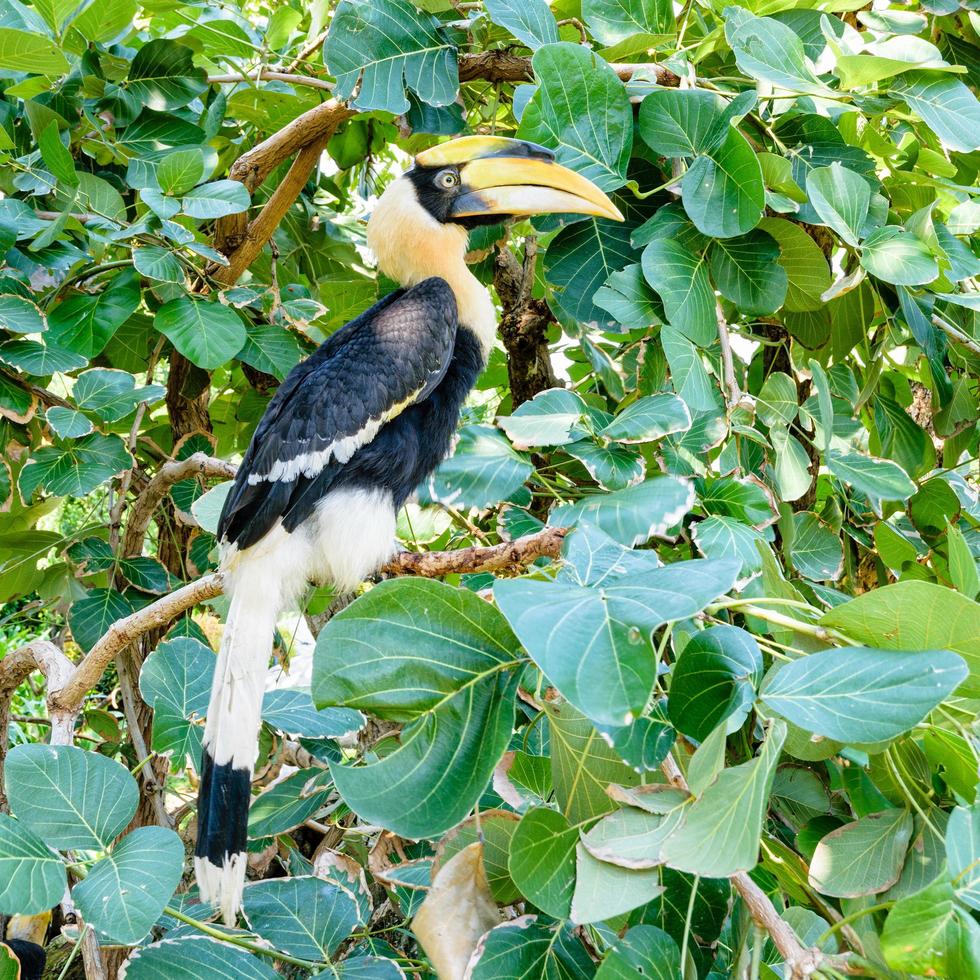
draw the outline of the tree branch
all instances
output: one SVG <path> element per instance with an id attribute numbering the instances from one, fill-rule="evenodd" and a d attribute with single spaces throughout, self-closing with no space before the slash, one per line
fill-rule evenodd
<path id="1" fill-rule="evenodd" d="M 327 91 L 333 91 L 334 83 L 312 76 L 290 73 L 292 72 L 263 69 L 258 72 L 249 74 L 239 73 L 233 73 L 209 75 L 207 81 L 212 84 L 241 83 L 259 81 L 282 81 L 294 84 L 321 89 Z"/>

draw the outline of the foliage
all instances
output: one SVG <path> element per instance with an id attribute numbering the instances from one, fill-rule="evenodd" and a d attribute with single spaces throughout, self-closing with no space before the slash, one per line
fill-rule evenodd
<path id="1" fill-rule="evenodd" d="M 910 6 L 845 0 L 667 4 L 664 0 L 419 0 L 193 3 L 0 0 L 0 437 L 0 596 L 5 653 L 42 632 L 81 656 L 117 621 L 215 567 L 220 486 L 197 474 L 170 486 L 146 531 L 134 505 L 167 459 L 240 458 L 274 388 L 300 357 L 391 288 L 366 261 L 363 219 L 374 197 L 417 151 L 460 131 L 500 132 L 543 143 L 613 196 L 627 221 L 537 219 L 473 234 L 473 271 L 493 284 L 496 248 L 524 260 L 541 339 L 561 384 L 517 403 L 508 381 L 531 369 L 519 344 L 505 334 L 465 411 L 456 448 L 398 520 L 403 545 L 432 552 L 525 537 L 548 525 L 572 528 L 558 561 L 542 560 L 517 577 L 480 573 L 375 584 L 320 630 L 308 686 L 270 691 L 249 833 L 257 881 L 247 887 L 242 931 L 222 930 L 181 882 L 210 676 L 220 599 L 144 638 L 138 689 L 124 670 L 87 699 L 72 747 L 47 745 L 35 687 L 15 692 L 0 835 L 0 913 L 34 913 L 60 902 L 68 880 L 77 909 L 102 942 L 134 946 L 126 977 L 272 976 L 276 959 L 303 975 L 392 978 L 426 971 L 436 955 L 410 929 L 434 876 L 480 838 L 492 896 L 525 915 L 490 930 L 472 952 L 471 977 L 788 976 L 793 965 L 753 927 L 739 873 L 748 872 L 802 945 L 850 955 L 849 969 L 870 975 L 980 976 L 980 804 L 977 800 L 980 673 L 978 445 L 980 160 L 980 22 L 971 2 L 924 0 Z M 286 177 L 285 161 L 257 187 L 233 162 L 329 99 L 328 82 L 353 109 L 326 142 L 326 154 L 240 281 L 228 272 L 246 227 Z M 148 775 L 162 781 L 178 827 L 129 826 Z M 146 732 L 131 728 L 144 702 L 154 710 Z M 332 597 L 315 592 L 306 611 L 323 614 Z"/>

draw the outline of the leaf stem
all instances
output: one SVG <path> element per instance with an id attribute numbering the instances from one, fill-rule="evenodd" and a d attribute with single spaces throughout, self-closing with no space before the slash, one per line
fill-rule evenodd
<path id="1" fill-rule="evenodd" d="M 843 917 L 828 927 L 817 939 L 813 945 L 820 947 L 838 931 L 866 915 L 890 908 L 894 905 L 895 901 L 885 901 L 863 909 L 859 909 Z"/>

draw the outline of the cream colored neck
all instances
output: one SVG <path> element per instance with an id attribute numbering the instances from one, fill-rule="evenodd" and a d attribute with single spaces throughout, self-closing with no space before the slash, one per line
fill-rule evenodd
<path id="1" fill-rule="evenodd" d="M 380 199 L 368 223 L 368 245 L 376 255 L 380 270 L 402 285 L 409 287 L 433 276 L 443 278 L 451 287 L 456 297 L 459 322 L 474 332 L 487 358 L 496 334 L 496 313 L 489 292 L 469 270 L 465 261 L 468 233 L 463 227 L 449 223 L 441 224 L 418 203 L 413 186 L 408 180 L 402 178 L 391 183 Z"/>

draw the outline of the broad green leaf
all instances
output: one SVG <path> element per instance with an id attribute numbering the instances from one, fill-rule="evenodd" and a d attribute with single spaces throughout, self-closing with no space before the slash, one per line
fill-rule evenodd
<path id="1" fill-rule="evenodd" d="M 534 54 L 532 62 L 538 86 L 522 115 L 518 136 L 554 148 L 559 162 L 577 171 L 606 191 L 614 190 L 626 183 L 626 168 L 632 144 L 632 112 L 625 88 L 610 66 L 582 45 L 562 42 L 541 47 Z"/>
<path id="2" fill-rule="evenodd" d="M 632 263 L 621 270 L 612 272 L 604 285 L 594 292 L 593 301 L 595 305 L 609 312 L 623 329 L 644 329 L 662 321 L 663 311 L 659 298 L 652 290 L 646 281 L 640 263 Z"/>
<path id="3" fill-rule="evenodd" d="M 362 110 L 379 109 L 395 113 L 405 112 L 411 107 L 404 90 L 408 87 L 424 103 L 434 106 L 448 105 L 456 98 L 458 90 L 456 50 L 434 17 L 418 10 L 407 0 L 389 0 L 383 4 L 343 0 L 335 9 L 323 50 L 323 61 L 336 79 L 336 95 L 343 100 L 349 99 L 360 81 L 358 93 L 353 102 L 354 107 Z"/>
<path id="4" fill-rule="evenodd" d="M 771 314 L 782 306 L 787 295 L 788 279 L 786 269 L 779 263 L 780 249 L 776 241 L 765 232 L 756 230 L 736 238 L 718 239 L 709 252 L 712 279 L 719 292 L 738 307 L 741 312 L 751 314 Z"/>
<path id="5" fill-rule="evenodd" d="M 576 851 L 576 876 L 574 893 L 572 898 L 570 919 L 573 924 L 595 923 L 616 917 L 645 905 L 664 891 L 658 869 L 638 870 L 627 870 L 616 865 L 598 860 L 579 841 Z"/>
<path id="6" fill-rule="evenodd" d="M 512 838 L 508 866 L 511 877 L 526 899 L 543 911 L 557 918 L 567 918 L 570 914 L 573 890 L 575 885 L 576 853 L 579 831 L 561 814 L 545 806 L 527 811 Z"/>
<path id="7" fill-rule="evenodd" d="M 890 910 L 881 934 L 881 947 L 886 963 L 894 969 L 917 974 L 942 977 L 975 976 L 980 963 L 980 927 L 968 912 L 957 904 L 955 893 L 949 881 L 941 879 L 917 894 L 902 899 Z"/>
<path id="8" fill-rule="evenodd" d="M 174 579 L 158 559 L 146 556 L 139 556 L 121 560 L 119 564 L 119 570 L 125 580 L 137 589 L 141 591 L 157 595 L 162 595 L 172 590 Z"/>
<path id="9" fill-rule="evenodd" d="M 220 515 L 227 497 L 233 485 L 233 481 L 229 480 L 218 484 L 194 500 L 191 506 L 191 513 L 202 529 L 212 534 L 216 534 Z"/>
<path id="10" fill-rule="evenodd" d="M 133 612 L 133 606 L 125 596 L 113 589 L 93 589 L 72 604 L 68 613 L 68 621 L 72 631 L 72 637 L 82 650 L 88 652 L 106 633 L 115 622 Z"/>
<path id="11" fill-rule="evenodd" d="M 732 587 L 738 567 L 731 561 L 714 562 L 695 560 L 607 579 L 599 589 L 525 579 L 497 580 L 494 589 L 495 599 L 530 655 L 564 697 L 596 723 L 615 726 L 627 725 L 641 713 L 651 693 L 655 679 L 656 663 L 652 641 L 653 631 L 666 622 L 689 617 Z"/>
<path id="12" fill-rule="evenodd" d="M 49 845 L 61 849 L 102 850 L 126 827 L 136 810 L 138 794 L 136 782 L 121 764 L 104 756 L 75 747 L 29 744 L 17 746 L 11 750 L 6 762 L 5 782 L 7 794 L 13 814 Z"/>
<path id="13" fill-rule="evenodd" d="M 206 370 L 213 370 L 233 358 L 241 349 L 247 338 L 246 329 L 239 315 L 232 309 L 217 303 L 184 296 L 166 303 L 157 311 L 154 321 L 155 328 L 168 337 L 177 349 L 193 363 Z"/>
<path id="14" fill-rule="evenodd" d="M 160 246 L 149 245 L 133 250 L 133 260 L 134 266 L 139 273 L 148 278 L 159 281 L 178 284 L 183 284 L 185 280 L 184 268 L 171 250 Z"/>
<path id="15" fill-rule="evenodd" d="M 720 96 L 703 89 L 682 89 L 665 88 L 653 90 L 642 102 L 638 119 L 638 131 L 643 139 L 656 153 L 673 158 L 691 157 L 706 152 L 713 129 L 722 111 L 724 103 Z"/>
<path id="16" fill-rule="evenodd" d="M 709 514 L 730 517 L 751 525 L 759 527 L 773 523 L 776 518 L 771 498 L 764 487 L 754 478 L 737 479 L 732 476 L 708 480 L 700 479 L 695 482 L 697 499 L 701 507 Z"/>
<path id="17" fill-rule="evenodd" d="M 728 731 L 734 731 L 741 726 L 751 709 L 755 696 L 755 688 L 761 679 L 763 666 L 761 653 L 752 635 L 734 626 L 719 625 L 695 634 L 684 648 L 671 673 L 668 707 L 671 722 L 681 731 L 701 742 L 724 720 Z"/>
<path id="18" fill-rule="evenodd" d="M 662 714 L 658 710 L 657 717 L 639 717 L 626 726 L 598 726 L 598 730 L 621 760 L 638 772 L 651 772 L 657 770 L 666 757 L 675 740 L 675 733 L 672 727 L 662 719 Z"/>
<path id="19" fill-rule="evenodd" d="M 938 650 L 916 653 L 855 647 L 820 651 L 783 665 L 764 687 L 761 696 L 766 705 L 800 727 L 820 735 L 847 743 L 872 743 L 891 739 L 912 728 L 957 688 L 968 675 L 963 658 L 950 651 Z"/>
<path id="20" fill-rule="evenodd" d="M 617 808 L 607 791 L 608 785 L 634 786 L 641 778 L 633 767 L 626 765 L 594 726 L 570 704 L 565 703 L 558 706 L 547 706 L 546 713 L 551 734 L 551 765 L 556 800 L 561 810 L 572 824 L 580 824 Z"/>
<path id="21" fill-rule="evenodd" d="M 672 240 L 658 239 L 648 244 L 641 257 L 642 268 L 647 281 L 662 299 L 668 320 L 672 326 L 698 346 L 707 347 L 713 342 L 717 334 L 717 321 L 714 295 L 708 276 L 708 264 L 703 255 L 696 255 L 680 244 Z"/>
<path id="22" fill-rule="evenodd" d="M 712 516 L 694 525 L 692 531 L 693 537 L 699 553 L 707 558 L 718 559 L 737 559 L 742 564 L 737 586 L 762 571 L 762 564 L 756 544 L 765 540 L 761 533 L 752 526 L 730 517 L 720 516 Z"/>
<path id="23" fill-rule="evenodd" d="M 160 827 L 139 827 L 119 841 L 108 855 L 99 860 L 89 871 L 85 879 L 73 888 L 72 893 L 81 914 L 100 936 L 115 942 L 132 945 L 143 939 L 160 916 L 181 878 L 184 854 L 183 843 L 174 831 Z"/>
<path id="24" fill-rule="evenodd" d="M 0 814 L 0 901 L 0 913 L 7 915 L 34 915 L 45 911 L 58 904 L 65 894 L 67 879 L 62 861 L 28 825 L 5 814 Z"/>
<path id="25" fill-rule="evenodd" d="M 588 523 L 584 523 L 566 537 L 562 546 L 562 557 L 563 565 L 555 581 L 572 583 L 582 586 L 599 586 L 610 580 L 635 572 L 644 572 L 661 566 L 655 551 L 634 551 L 620 544 L 599 528 Z"/>
<path id="26" fill-rule="evenodd" d="M 587 432 L 581 423 L 587 411 L 585 403 L 577 393 L 563 388 L 553 388 L 537 393 L 532 400 L 523 402 L 512 415 L 499 417 L 497 422 L 514 444 L 519 447 L 563 445 L 581 438 Z"/>
<path id="27" fill-rule="evenodd" d="M 68 496 L 83 497 L 114 476 L 127 470 L 133 465 L 133 461 L 120 436 L 94 433 L 60 447 L 46 446 L 35 452 L 21 471 L 18 480 L 19 489 L 25 500 L 31 499 L 38 487 L 55 496 Z"/>
<path id="28" fill-rule="evenodd" d="M 744 234 L 754 228 L 761 219 L 765 205 L 765 191 L 760 164 L 750 145 L 737 129 L 728 129 L 725 142 L 710 154 L 696 157 L 681 181 L 682 199 L 685 210 L 698 230 L 707 235 L 718 238 L 729 238 Z"/>
<path id="29" fill-rule="evenodd" d="M 794 514 L 794 533 L 790 551 L 790 557 L 795 568 L 804 577 L 818 581 L 836 580 L 841 575 L 843 568 L 843 551 L 839 535 L 815 514 L 808 512 Z"/>
<path id="30" fill-rule="evenodd" d="M 870 186 L 864 178 L 835 162 L 828 167 L 814 169 L 808 174 L 806 188 L 809 200 L 824 224 L 834 230 L 844 241 L 853 246 L 858 245 L 862 229 L 867 218 L 871 192 Z"/>
<path id="31" fill-rule="evenodd" d="M 507 29 L 521 42 L 532 49 L 559 41 L 558 27 L 554 16 L 545 0 L 486 0 L 485 7 L 488 15 L 493 22 Z"/>
<path id="32" fill-rule="evenodd" d="M 129 270 L 115 277 L 99 294 L 77 294 L 51 308 L 48 315 L 49 330 L 46 336 L 48 344 L 91 359 L 102 352 L 119 327 L 129 319 L 139 306 L 140 296 L 137 277 Z"/>
<path id="33" fill-rule="evenodd" d="M 68 72 L 69 64 L 58 45 L 50 39 L 37 33 L 0 26 L 0 68 L 53 76 Z"/>
<path id="34" fill-rule="evenodd" d="M 698 799 L 689 805 L 682 825 L 670 835 L 664 845 L 663 854 L 665 863 L 673 869 L 711 877 L 728 876 L 740 870 L 749 870 L 757 864 L 760 837 L 775 769 L 786 736 L 786 726 L 777 721 L 769 730 L 759 754 L 751 761 L 723 770 Z"/>
<path id="35" fill-rule="evenodd" d="M 523 980 L 587 979 L 594 975 L 595 967 L 581 942 L 568 924 L 561 924 L 556 927 L 538 923 L 533 916 L 524 916 L 496 927 L 486 934 L 467 967 L 469 980 L 512 980 L 519 977 Z"/>
<path id="36" fill-rule="evenodd" d="M 828 94 L 829 90 L 816 76 L 799 36 L 786 25 L 767 17 L 757 17 L 739 7 L 728 7 L 725 11 L 725 34 L 740 69 L 753 78 L 764 81 L 791 92 L 815 95 Z"/>
<path id="37" fill-rule="evenodd" d="M 203 717 L 206 712 L 216 660 L 214 653 L 200 641 L 190 637 L 179 637 L 161 643 L 145 660 L 140 672 L 139 685 L 142 696 L 152 708 L 168 705 L 183 718 L 188 719 L 195 715 Z"/>
<path id="38" fill-rule="evenodd" d="M 86 364 L 87 358 L 72 351 L 67 351 L 57 346 L 42 343 L 32 340 L 22 339 L 6 341 L 0 345 L 0 360 L 20 371 L 38 377 L 72 371 Z"/>
<path id="39" fill-rule="evenodd" d="M 926 245 L 917 237 L 894 226 L 885 226 L 875 231 L 865 239 L 861 247 L 861 264 L 871 274 L 886 282 L 898 285 L 918 285 L 934 281 L 939 275 L 938 263 Z"/>
<path id="40" fill-rule="evenodd" d="M 165 111 L 183 107 L 205 91 L 207 86 L 204 70 L 194 66 L 191 48 L 166 38 L 157 38 L 147 42 L 138 49 L 130 66 L 126 87 L 128 93 L 152 110 Z"/>
<path id="41" fill-rule="evenodd" d="M 820 248 L 802 227 L 783 218 L 762 218 L 759 228 L 776 240 L 780 248 L 779 263 L 787 273 L 787 286 L 784 307 L 787 312 L 798 312 L 818 310 L 824 306 L 822 295 L 831 285 L 831 273 L 827 260 Z"/>
<path id="42" fill-rule="evenodd" d="M 500 614 L 472 592 L 433 581 L 400 579 L 380 584 L 331 620 L 319 635 L 314 665 L 313 692 L 317 705 L 360 708 L 378 716 L 414 724 L 402 733 L 400 747 L 379 761 L 358 768 L 331 764 L 331 772 L 341 796 L 366 820 L 383 824 L 405 837 L 432 837 L 461 821 L 482 793 L 510 737 L 514 716 L 512 667 L 517 664 L 517 643 Z"/>
<path id="43" fill-rule="evenodd" d="M 346 708 L 329 708 L 317 711 L 308 692 L 294 689 L 279 688 L 265 692 L 262 705 L 262 720 L 292 738 L 337 739 L 353 735 L 364 726 L 365 718 L 360 712 Z"/>
<path id="44" fill-rule="evenodd" d="M 93 412 L 106 422 L 117 421 L 132 413 L 141 402 L 151 404 L 163 398 L 166 389 L 158 385 L 136 386 L 134 377 L 127 372 L 109 368 L 95 368 L 79 374 L 72 391 L 73 398 L 80 409 Z"/>
<path id="45" fill-rule="evenodd" d="M 776 371 L 768 376 L 759 393 L 757 401 L 757 411 L 760 419 L 767 425 L 789 425 L 795 421 L 798 411 L 798 398 L 796 384 L 790 376 L 782 372 Z"/>
<path id="46" fill-rule="evenodd" d="M 251 201 L 249 193 L 242 182 L 234 180 L 219 180 L 196 187 L 182 196 L 182 212 L 192 218 L 205 219 L 213 219 L 245 211 L 249 208 Z"/>
<path id="47" fill-rule="evenodd" d="M 958 898 L 973 909 L 980 910 L 980 804 L 975 804 L 971 807 L 958 806 L 953 809 L 947 826 L 945 842 L 949 870 Z"/>
<path id="48" fill-rule="evenodd" d="M 31 334 L 43 332 L 48 328 L 43 312 L 35 303 L 24 297 L 17 295 L 0 295 L 0 328 L 13 333 Z"/>
<path id="49" fill-rule="evenodd" d="M 963 533 L 958 527 L 952 524 L 948 524 L 947 531 L 947 547 L 950 576 L 956 589 L 968 598 L 975 598 L 980 590 L 980 570 Z"/>
<path id="50" fill-rule="evenodd" d="M 257 369 L 282 380 L 299 361 L 304 350 L 293 332 L 280 325 L 270 323 L 250 325 L 245 345 L 237 354 L 237 358 Z"/>
<path id="51" fill-rule="evenodd" d="M 275 980 L 279 976 L 266 961 L 226 942 L 216 941 L 201 935 L 191 935 L 163 941 L 136 949 L 126 962 L 126 977 L 130 980 L 199 980 L 204 977 L 220 980 Z"/>
<path id="52" fill-rule="evenodd" d="M 671 5 L 663 0 L 582 0 L 582 15 L 594 37 L 605 45 L 613 45 L 627 40 L 636 35 L 673 35 L 676 31 L 676 23 Z"/>
<path id="53" fill-rule="evenodd" d="M 614 419 L 598 432 L 598 436 L 624 443 L 640 443 L 654 441 L 670 434 L 687 431 L 691 425 L 691 416 L 686 404 L 676 395 L 665 393 L 638 398 L 617 414 Z"/>
<path id="54" fill-rule="evenodd" d="M 680 953 L 676 943 L 666 932 L 652 925 L 642 924 L 631 927 L 625 935 L 613 941 L 596 974 L 596 980 L 631 980 L 639 975 L 655 980 L 680 980 L 682 973 Z"/>
<path id="55" fill-rule="evenodd" d="M 452 857 L 471 844 L 481 840 L 483 847 L 483 862 L 491 893 L 497 903 L 503 905 L 512 904 L 520 899 L 520 893 L 510 876 L 508 868 L 512 841 L 521 819 L 516 813 L 504 810 L 483 811 L 466 821 L 440 842 L 437 862 L 434 873 Z"/>
<path id="56" fill-rule="evenodd" d="M 306 875 L 255 882 L 244 890 L 243 897 L 244 914 L 251 930 L 290 955 L 310 960 L 327 960 L 358 925 L 364 926 L 357 902 L 351 892 L 321 878 Z"/>
<path id="57" fill-rule="evenodd" d="M 332 785 L 330 773 L 322 769 L 302 769 L 269 787 L 253 800 L 249 810 L 248 834 L 251 839 L 260 839 L 286 833 L 315 816 L 327 803 L 330 797 Z"/>
<path id="58" fill-rule="evenodd" d="M 964 697 L 980 697 L 980 605 L 954 591 L 929 582 L 905 581 L 879 588 L 863 594 L 826 613 L 821 620 L 822 625 L 839 630 L 853 640 L 893 650 L 927 651 L 944 649 L 958 653 L 969 664 L 970 674 L 957 693 Z"/>
<path id="59" fill-rule="evenodd" d="M 38 144 L 44 163 L 51 172 L 60 183 L 72 187 L 76 186 L 79 182 L 73 159 L 70 151 L 61 140 L 57 120 L 52 120 L 41 133 L 38 139 Z"/>
<path id="60" fill-rule="evenodd" d="M 888 500 L 905 500 L 915 492 L 915 485 L 898 465 L 891 461 L 856 453 L 847 453 L 832 449 L 827 452 L 826 459 L 827 465 L 833 475 L 870 497 Z"/>
<path id="61" fill-rule="evenodd" d="M 564 451 L 583 464 L 589 474 L 599 485 L 602 489 L 613 491 L 621 490 L 634 485 L 643 479 L 646 469 L 644 460 L 639 451 L 629 446 L 617 443 L 603 445 L 589 438 L 564 447 Z"/>
<path id="62" fill-rule="evenodd" d="M 576 503 L 558 507 L 549 514 L 549 523 L 553 526 L 572 526 L 584 523 L 594 524 L 619 543 L 631 547 L 644 543 L 650 538 L 665 534 L 683 518 L 693 502 L 693 489 L 688 482 L 671 477 L 656 477 L 628 489 L 605 494 L 586 495 Z"/>
<path id="63" fill-rule="evenodd" d="M 488 426 L 470 425 L 461 429 L 453 455 L 442 462 L 428 480 L 426 490 L 431 501 L 460 508 L 478 507 L 483 508 L 514 498 L 522 491 L 525 482 L 532 474 L 534 468 L 526 456 L 516 451 L 501 432 Z"/>
<path id="64" fill-rule="evenodd" d="M 948 148 L 956 151 L 967 152 L 980 148 L 980 104 L 975 96 L 965 84 L 946 73 L 931 71 L 911 71 L 900 76 L 890 86 L 890 94 L 902 98 L 912 111 L 918 114 Z"/>
<path id="65" fill-rule="evenodd" d="M 156 170 L 156 177 L 161 189 L 165 194 L 178 196 L 187 192 L 197 184 L 205 175 L 205 161 L 203 152 L 198 147 L 169 151 L 160 161 Z"/>
<path id="66" fill-rule="evenodd" d="M 724 419 L 719 421 L 720 401 L 716 388 L 706 369 L 703 358 L 697 347 L 675 327 L 667 325 L 661 329 L 660 339 L 670 372 L 672 386 L 692 412 L 692 428 L 676 441 L 676 445 L 696 452 L 716 445 L 725 433 Z M 682 473 L 692 472 L 679 467 Z"/>
<path id="67" fill-rule="evenodd" d="M 686 815 L 683 802 L 675 802 L 673 794 L 659 794 L 669 795 L 673 804 L 662 813 L 651 813 L 628 806 L 610 813 L 604 817 L 583 835 L 582 842 L 585 847 L 596 859 L 631 869 L 646 869 L 658 867 L 663 863 L 662 851 L 665 841 L 682 823 Z"/>

